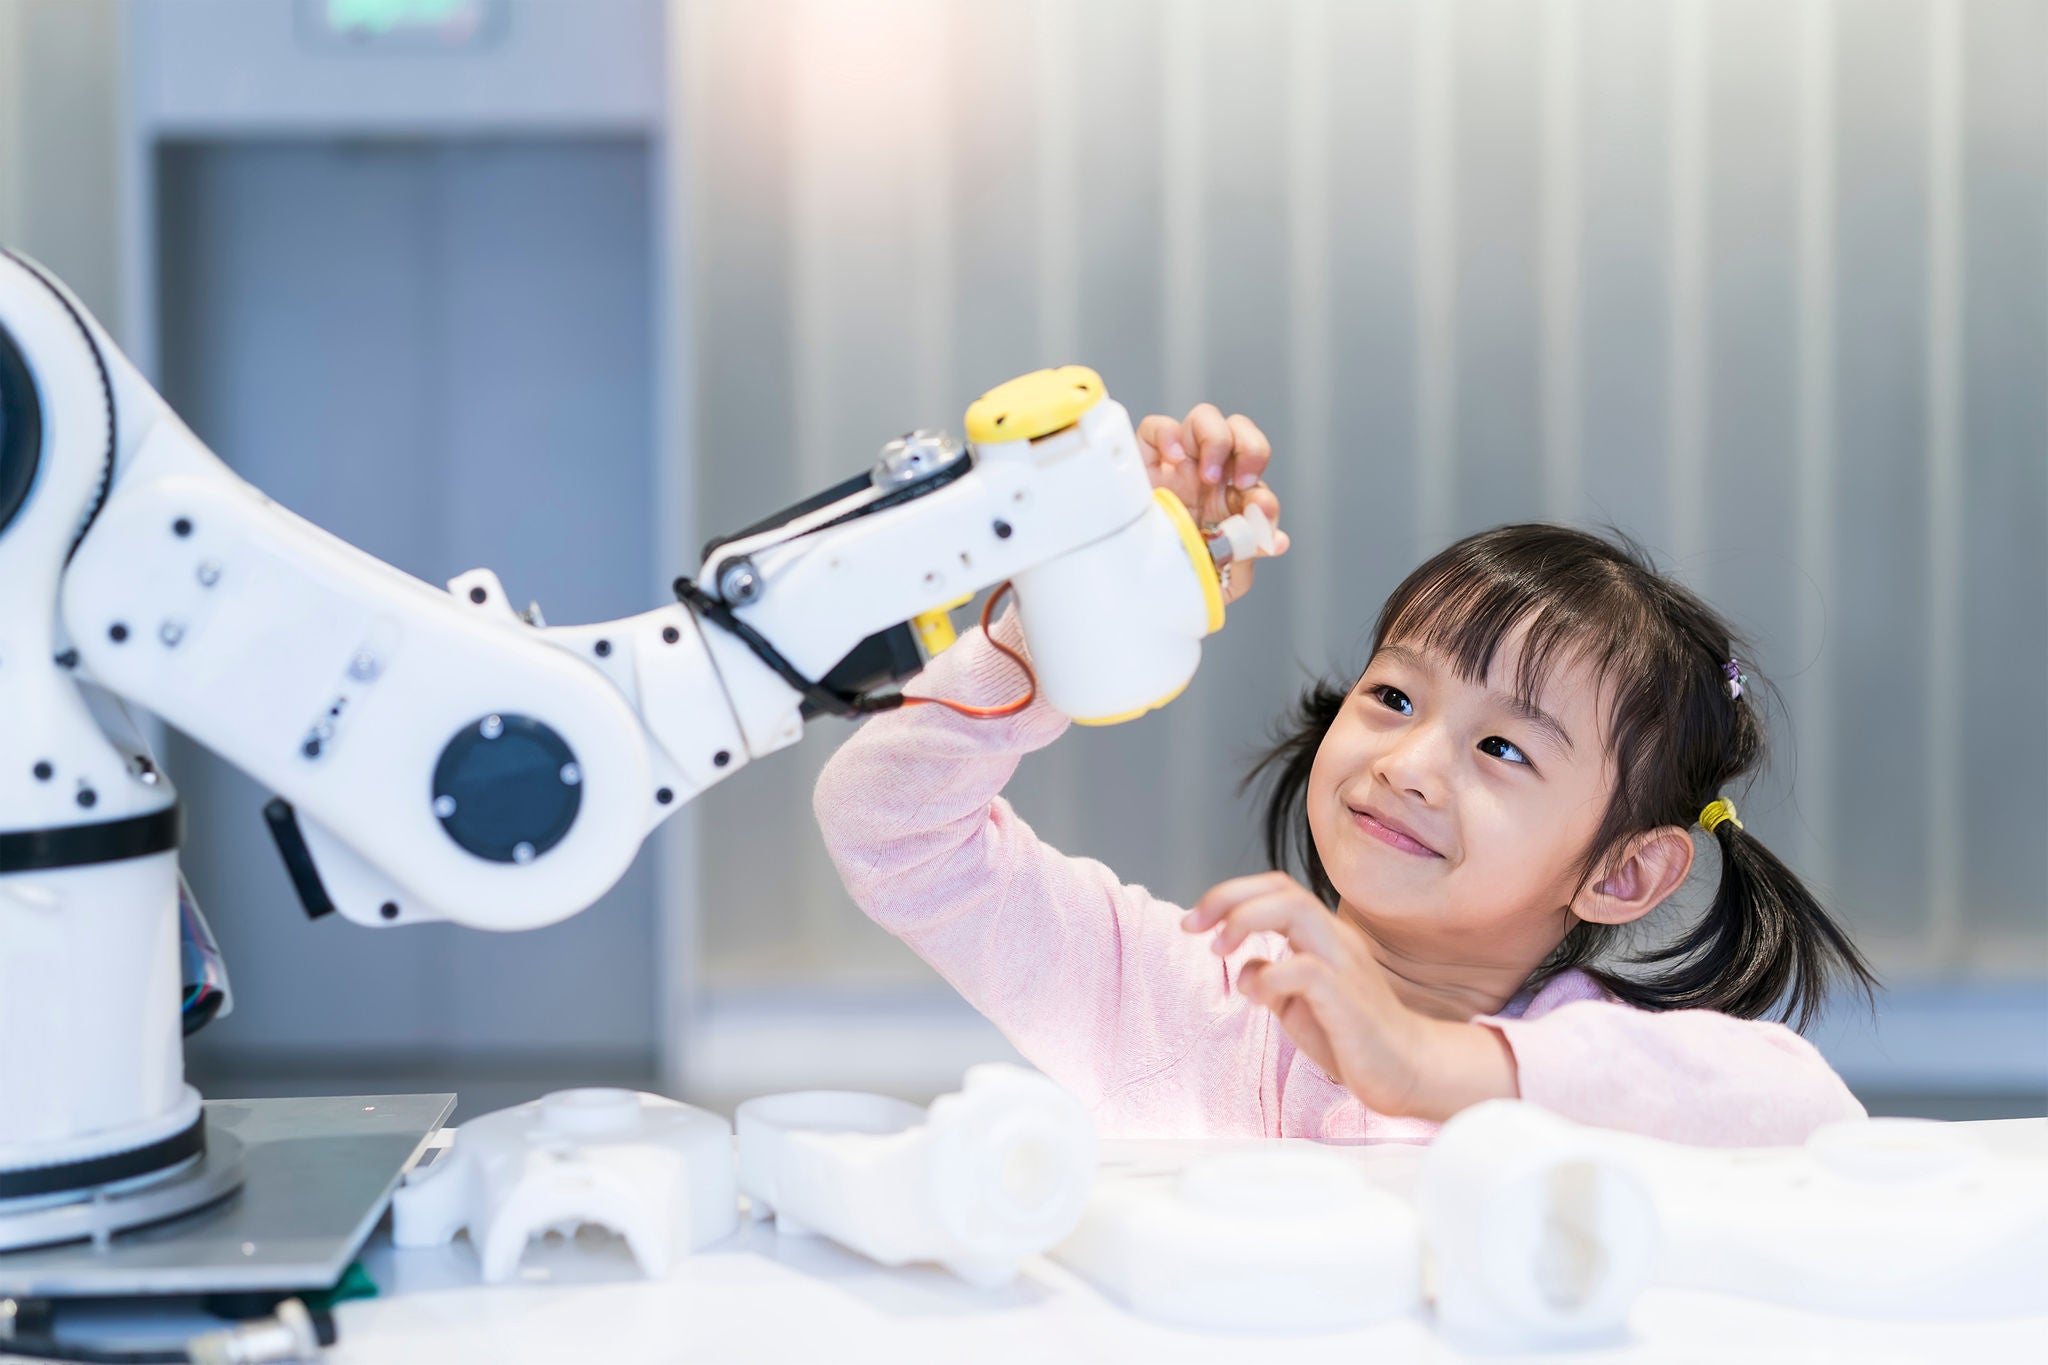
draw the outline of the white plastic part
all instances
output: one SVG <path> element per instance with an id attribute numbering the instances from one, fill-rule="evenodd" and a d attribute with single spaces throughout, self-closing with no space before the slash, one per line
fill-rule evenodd
<path id="1" fill-rule="evenodd" d="M 1503 1100 L 1470 1110 L 1447 1123 L 1426 1158 L 1423 1201 L 1426 1234 L 1437 1258 L 1445 1326 L 1522 1346 L 1558 1340 L 1544 1307 L 1559 1286 L 1585 1285 L 1582 1323 L 1593 1327 L 1596 1306 L 1620 1323 L 1622 1290 L 1647 1278 L 1661 1286 L 1701 1289 L 1856 1317 L 1936 1321 L 2048 1315 L 2048 1162 L 1997 1155 L 1972 1145 L 1944 1124 L 1910 1119 L 1858 1120 L 1821 1127 L 1803 1147 L 1712 1150 L 1575 1125 L 1530 1105 Z M 1643 1230 L 1645 1200 L 1656 1230 Z"/>
<path id="2" fill-rule="evenodd" d="M 2048 1162 L 1997 1155 L 1971 1145 L 1947 1125 L 1925 1120 L 1889 1118 L 1836 1123 L 1817 1130 L 1803 1147 L 1724 1152 L 1611 1134 L 1612 1159 L 1631 1168 L 1650 1190 L 1666 1230 L 1668 1253 L 1660 1281 L 1854 1316 L 1912 1320 L 1950 1320 L 2048 1314 Z"/>
<path id="3" fill-rule="evenodd" d="M 885 1097 L 845 1092 L 798 1092 L 749 1100 L 736 1110 L 740 1185 L 756 1218 L 774 1217 L 782 1236 L 822 1235 L 884 1265 L 937 1262 L 974 1285 L 988 1287 L 1008 1282 L 1026 1259 L 1049 1249 L 1069 1233 L 1081 1215 L 1094 1174 L 1097 1146 L 1088 1113 L 1079 1102 L 1042 1075 L 1007 1064 L 970 1067 L 960 1092 L 941 1097 L 927 1110 Z"/>
<path id="4" fill-rule="evenodd" d="M 1532 1105 L 1497 1100 L 1465 1111 L 1446 1124 L 1428 1150 L 1419 1197 L 1424 1233 L 1434 1260 L 1438 1319 L 1447 1336 L 1462 1344 L 1487 1349 L 1530 1349 L 1595 1344 L 1622 1336 L 1630 1306 L 1655 1273 L 1662 1238 L 1650 1193 L 1628 1168 L 1608 1158 L 1607 1134 L 1576 1125 Z"/>
<path id="5" fill-rule="evenodd" d="M 1304 1148 L 1218 1156 L 1198 1160 L 1174 1176 L 1147 1172 L 1103 1175 L 1076 1232 L 1054 1251 L 1055 1258 L 1142 1316 L 1180 1326 L 1208 1329 L 1315 1332 L 1358 1328 L 1417 1310 L 1422 1298 L 1422 1257 L 1419 1222 L 1409 1202 L 1374 1186 L 1348 1161 L 1335 1153 Z"/>
<path id="6" fill-rule="evenodd" d="M 487 1283 L 511 1279 L 530 1237 L 551 1232 L 569 1235 L 582 1225 L 595 1224 L 622 1235 L 644 1275 L 661 1279 L 678 1259 L 734 1232 L 739 1217 L 729 1124 L 718 1115 L 651 1094 L 609 1088 L 561 1091 L 460 1125 L 453 1144 L 439 1160 L 410 1174 L 393 1201 L 393 1242 L 402 1247 L 439 1246 L 467 1227 Z"/>
<path id="7" fill-rule="evenodd" d="M 1244 512 L 1230 516 L 1218 524 L 1217 535 L 1228 544 L 1230 562 L 1241 562 L 1259 556 L 1271 556 L 1278 549 L 1275 529 L 1262 508 L 1251 504 Z"/>
<path id="8" fill-rule="evenodd" d="M 1195 566 L 1179 530 L 1164 511 L 1155 506 L 1130 526 L 1100 542 L 1018 574 L 1014 580 L 1020 619 L 1041 693 L 1059 712 L 1088 723 L 1131 718 L 1176 697 L 1195 673 L 1210 624 L 1200 574 L 1214 574 L 1209 565 Z"/>

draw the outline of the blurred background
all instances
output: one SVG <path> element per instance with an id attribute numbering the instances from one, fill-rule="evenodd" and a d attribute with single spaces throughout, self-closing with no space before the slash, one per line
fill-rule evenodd
<path id="1" fill-rule="evenodd" d="M 951 425 L 982 388 L 1046 363 L 1090 363 L 1135 416 L 1211 400 L 1266 427 L 1295 550 L 1233 615 L 1183 699 L 1137 724 L 1070 736 L 1025 764 L 1009 795 L 1043 836 L 1178 901 L 1261 863 L 1237 775 L 1310 675 L 1356 673 L 1373 613 L 1402 574 L 1457 535 L 1512 519 L 1553 518 L 1622 528 L 1743 624 L 1786 699 L 1776 772 L 1743 804 L 1745 820 L 1819 887 L 1887 979 L 1875 1014 L 1845 1005 L 1811 1032 L 1874 1112 L 1976 1117 L 2048 1112 L 2048 64 L 2048 0 L 191 0 L 187 0 L 0 0 L 0 237 L 63 275 L 226 461 L 286 505 L 431 582 L 486 564 L 558 625 L 656 606 L 704 540 L 864 468 L 882 440 L 912 425 Z M 467 1115 L 569 1084 L 633 1084 L 719 1105 L 768 1089 L 830 1083 L 929 1098 L 1004 1042 L 847 901 L 808 808 L 811 781 L 846 729 L 823 720 L 800 748 L 748 768 L 685 811 L 606 901 L 559 927 L 501 938 L 438 926 L 381 933 L 302 918 L 257 816 L 265 793 L 173 737 L 167 757 L 194 816 L 186 864 L 234 970 L 237 1011 L 192 1041 L 192 1078 L 211 1094 L 459 1088 Z"/>

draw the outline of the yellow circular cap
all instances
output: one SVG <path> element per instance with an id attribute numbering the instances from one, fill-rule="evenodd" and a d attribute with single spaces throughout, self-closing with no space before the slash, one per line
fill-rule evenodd
<path id="1" fill-rule="evenodd" d="M 1027 373 L 988 391 L 970 405 L 964 418 L 968 440 L 980 444 L 1035 439 L 1070 426 L 1105 396 L 1105 387 L 1096 372 L 1084 366 L 1073 365 Z"/>

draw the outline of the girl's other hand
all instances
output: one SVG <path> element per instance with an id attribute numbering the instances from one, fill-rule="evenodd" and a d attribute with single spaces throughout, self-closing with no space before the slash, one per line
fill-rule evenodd
<path id="1" fill-rule="evenodd" d="M 1216 523 L 1251 506 L 1259 506 L 1276 528 L 1276 555 L 1287 551 L 1290 537 L 1279 528 L 1280 501 L 1263 479 L 1271 458 L 1270 442 L 1250 419 L 1236 413 L 1227 417 L 1212 403 L 1195 406 L 1181 421 L 1160 414 L 1146 417 L 1135 430 L 1152 485 L 1165 488 L 1180 497 L 1200 526 Z M 1234 565 L 1230 578 L 1229 600 L 1240 598 L 1253 582 L 1253 564 Z"/>
<path id="2" fill-rule="evenodd" d="M 1216 932 L 1211 948 L 1222 957 L 1237 950 L 1253 932 L 1279 932 L 1292 952 L 1278 961 L 1251 959 L 1238 974 L 1238 991 L 1273 1012 L 1285 1032 L 1311 1061 L 1377 1113 L 1442 1119 L 1486 1098 L 1513 1098 L 1518 1092 L 1512 1055 L 1498 1033 L 1482 1024 L 1430 1018 L 1401 1001 L 1362 930 L 1334 913 L 1292 877 L 1278 871 L 1229 880 L 1211 888 L 1183 918 L 1182 927 L 1190 933 Z"/>

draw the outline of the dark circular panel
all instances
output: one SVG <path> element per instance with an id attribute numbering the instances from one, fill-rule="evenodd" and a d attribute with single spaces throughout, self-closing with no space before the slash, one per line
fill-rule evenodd
<path id="1" fill-rule="evenodd" d="M 432 792 L 435 815 L 451 838 L 467 852 L 495 863 L 524 862 L 546 853 L 566 837 L 580 809 L 582 774 L 572 749 L 552 727 L 529 717 L 504 714 L 483 717 L 458 731 L 444 747 L 434 773 Z"/>
<path id="2" fill-rule="evenodd" d="M 0 327 L 0 537 L 4 535 L 29 496 L 41 458 L 43 435 L 40 407 L 34 383 L 21 354 L 6 330 Z"/>

